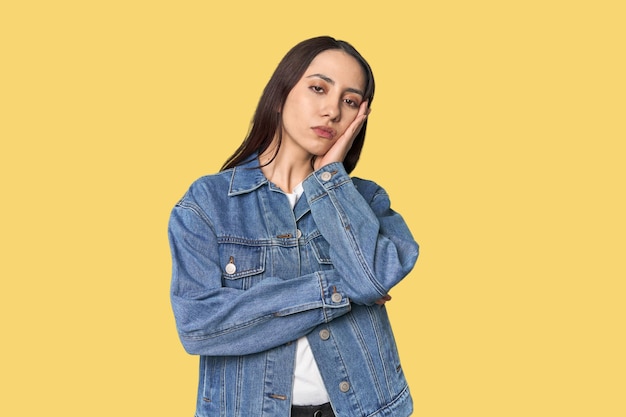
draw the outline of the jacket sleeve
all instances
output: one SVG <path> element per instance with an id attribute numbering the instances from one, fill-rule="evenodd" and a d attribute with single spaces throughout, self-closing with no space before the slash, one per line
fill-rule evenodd
<path id="1" fill-rule="evenodd" d="M 335 271 L 322 271 L 289 279 L 267 277 L 249 289 L 241 290 L 222 286 L 222 269 L 219 265 L 217 238 L 209 219 L 191 199 L 184 199 L 176 205 L 171 213 L 168 230 L 172 260 L 171 300 L 179 336 L 186 351 L 192 354 L 207 355 L 244 355 L 263 351 L 294 340 L 310 332 L 315 326 L 329 321 L 350 311 L 350 300 L 333 301 L 330 282 L 336 282 Z"/>
<path id="2" fill-rule="evenodd" d="M 419 253 L 419 247 L 401 216 L 390 208 L 390 201 L 385 191 L 374 183 L 365 181 L 359 182 L 359 187 L 364 189 L 359 191 L 341 163 L 333 163 L 323 167 L 315 172 L 304 181 L 303 185 L 314 220 L 321 233 L 330 246 L 330 258 L 339 277 L 338 289 L 354 303 L 370 305 L 383 296 L 412 270 Z"/>

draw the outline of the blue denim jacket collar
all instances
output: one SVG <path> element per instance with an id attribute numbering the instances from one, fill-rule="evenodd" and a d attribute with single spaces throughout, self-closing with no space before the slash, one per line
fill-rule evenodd
<path id="1" fill-rule="evenodd" d="M 271 191 L 284 192 L 266 178 L 259 166 L 257 155 L 256 154 L 248 161 L 235 167 L 232 172 L 228 195 L 230 197 L 249 193 L 257 189 L 266 184 L 268 184 Z M 297 221 L 305 214 L 311 210 L 306 199 L 299 199 L 294 209 L 294 214 Z"/>
<path id="2" fill-rule="evenodd" d="M 231 196 L 248 193 L 254 190 L 269 182 L 259 167 L 259 162 L 257 157 L 255 154 L 250 160 L 234 168 L 232 173 L 228 195 Z"/>

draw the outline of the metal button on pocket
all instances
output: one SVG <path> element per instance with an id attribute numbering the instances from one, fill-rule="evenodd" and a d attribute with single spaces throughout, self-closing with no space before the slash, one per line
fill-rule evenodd
<path id="1" fill-rule="evenodd" d="M 236 271 L 236 267 L 234 264 L 230 263 L 226 265 L 225 270 L 227 274 L 231 274 L 231 275 L 235 273 Z"/>
<path id="2" fill-rule="evenodd" d="M 231 275 L 235 273 L 237 269 L 235 264 L 234 263 L 234 257 L 232 256 L 230 256 L 229 262 L 225 267 L 225 271 L 226 273 Z"/>
<path id="3" fill-rule="evenodd" d="M 350 389 L 350 384 L 346 381 L 342 381 L 339 385 L 339 387 L 340 391 L 345 393 L 346 392 Z"/>
<path id="4" fill-rule="evenodd" d="M 331 297 L 332 302 L 337 303 L 341 302 L 342 301 L 342 297 L 340 293 L 333 293 Z"/>
<path id="5" fill-rule="evenodd" d="M 320 176 L 321 180 L 326 181 L 328 181 L 332 178 L 332 174 L 329 172 L 323 172 Z"/>
<path id="6" fill-rule="evenodd" d="M 330 333 L 328 329 L 322 329 L 319 333 L 320 338 L 323 340 L 328 340 L 330 337 Z"/>

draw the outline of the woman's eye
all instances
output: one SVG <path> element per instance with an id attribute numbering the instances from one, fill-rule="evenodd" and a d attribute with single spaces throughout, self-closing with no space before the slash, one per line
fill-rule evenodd
<path id="1" fill-rule="evenodd" d="M 311 90 L 316 93 L 323 93 L 324 91 L 323 87 L 317 86 L 316 87 L 315 85 L 310 87 Z"/>
<path id="2" fill-rule="evenodd" d="M 347 106 L 358 108 L 360 104 L 355 101 L 350 99 L 345 99 L 344 102 L 349 105 Z"/>

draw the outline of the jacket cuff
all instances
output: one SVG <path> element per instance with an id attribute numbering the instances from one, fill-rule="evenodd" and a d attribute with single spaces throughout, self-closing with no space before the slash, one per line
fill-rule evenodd
<path id="1" fill-rule="evenodd" d="M 334 189 L 347 182 L 351 182 L 351 179 L 341 162 L 336 162 L 324 166 L 307 177 L 303 183 L 303 187 L 308 200 L 310 202 L 326 194 L 328 190 Z"/>
<path id="2" fill-rule="evenodd" d="M 341 290 L 340 285 L 335 283 L 340 280 L 335 279 L 336 272 L 333 270 L 329 270 L 325 271 L 320 271 L 316 273 L 318 276 L 320 287 L 322 291 L 322 297 L 324 317 L 325 322 L 328 322 L 336 318 L 345 314 L 351 310 L 351 304 L 349 299 Z"/>

